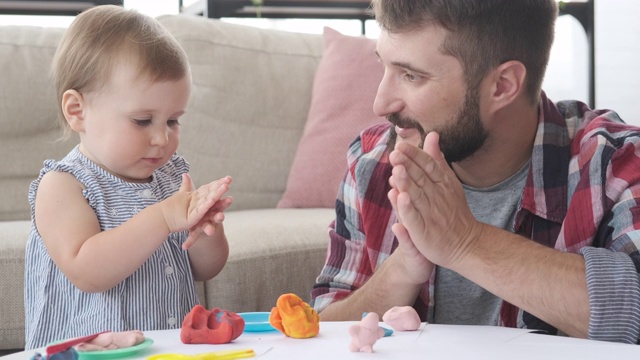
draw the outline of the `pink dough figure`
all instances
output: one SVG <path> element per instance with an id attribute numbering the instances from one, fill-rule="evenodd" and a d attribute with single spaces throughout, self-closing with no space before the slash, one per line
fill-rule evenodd
<path id="1" fill-rule="evenodd" d="M 99 351 L 119 349 L 131 347 L 141 343 L 146 339 L 141 330 L 132 330 L 131 331 L 113 332 L 105 332 L 90 340 L 79 344 L 75 346 L 76 350 L 83 351 Z"/>
<path id="2" fill-rule="evenodd" d="M 414 308 L 410 306 L 404 306 L 400 307 L 396 306 L 388 310 L 383 316 L 383 321 L 397 331 L 415 331 L 420 327 L 421 321 L 419 316 Z"/>
<path id="3" fill-rule="evenodd" d="M 364 352 L 373 353 L 373 346 L 378 339 L 384 337 L 384 330 L 379 325 L 379 315 L 370 311 L 360 322 L 349 327 L 348 331 L 351 336 L 351 342 L 349 345 L 349 350 L 353 352 Z"/>

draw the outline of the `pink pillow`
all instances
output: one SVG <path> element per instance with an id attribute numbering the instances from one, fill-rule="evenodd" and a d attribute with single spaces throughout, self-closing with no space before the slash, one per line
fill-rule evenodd
<path id="1" fill-rule="evenodd" d="M 282 208 L 333 208 L 339 185 L 347 169 L 346 154 L 350 144 L 363 129 L 386 120 L 374 114 L 372 109 L 377 89 L 383 75 L 383 68 L 375 55 L 375 40 L 362 37 L 346 36 L 325 26 L 323 36 L 324 48 L 322 57 L 315 75 L 310 108 L 306 125 L 295 155 L 288 179 L 286 189 L 277 207 Z"/>

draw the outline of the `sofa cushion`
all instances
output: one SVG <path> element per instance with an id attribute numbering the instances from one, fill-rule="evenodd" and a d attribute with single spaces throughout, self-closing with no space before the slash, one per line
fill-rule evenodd
<path id="1" fill-rule="evenodd" d="M 275 207 L 284 191 L 288 174 L 308 113 L 314 75 L 322 54 L 322 39 L 320 35 L 305 34 L 263 29 L 222 22 L 218 20 L 182 15 L 159 16 L 159 21 L 174 35 L 188 54 L 194 84 L 187 112 L 182 118 L 183 126 L 179 151 L 192 164 L 191 173 L 197 186 L 229 174 L 234 179 L 229 192 L 234 198 L 233 210 Z"/>
<path id="2" fill-rule="evenodd" d="M 222 271 L 213 279 L 206 282 L 206 296 L 208 309 L 216 307 L 237 312 L 256 311 L 270 311 L 282 293 L 295 293 L 305 301 L 310 301 L 310 293 L 315 279 L 319 274 L 324 262 L 329 241 L 328 226 L 335 215 L 333 209 L 263 209 L 227 212 L 224 224 L 230 248 L 230 257 Z"/>
<path id="3" fill-rule="evenodd" d="M 0 88 L 0 153 L 5 156 L 0 177 L 0 220 L 26 220 L 31 217 L 27 197 L 29 183 L 36 178 L 46 158 L 60 158 L 66 154 L 78 140 L 74 137 L 64 142 L 57 141 L 61 134 L 57 124 L 57 108 L 54 88 L 49 72 L 51 60 L 64 29 L 26 26 L 2 26 L 0 33 L 0 70 L 3 84 Z"/>
<path id="4" fill-rule="evenodd" d="M 385 120 L 374 114 L 372 109 L 377 89 L 383 74 L 383 68 L 375 55 L 375 41 L 364 37 L 345 36 L 330 28 L 325 28 L 323 36 L 324 53 L 314 79 L 312 100 L 305 129 L 301 139 L 288 177 L 286 191 L 277 206 L 283 208 L 306 208 L 321 207 L 330 208 L 334 206 L 339 184 L 347 168 L 346 153 L 349 145 L 361 131 L 369 126 Z"/>

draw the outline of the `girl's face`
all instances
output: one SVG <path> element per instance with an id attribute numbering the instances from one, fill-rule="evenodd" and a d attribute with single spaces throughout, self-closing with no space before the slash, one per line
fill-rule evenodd
<path id="1" fill-rule="evenodd" d="M 82 128 L 79 132 L 81 141 L 80 150 L 87 157 L 117 177 L 130 182 L 149 182 L 153 172 L 167 163 L 176 151 L 179 145 L 180 126 L 179 119 L 184 113 L 188 102 L 191 86 L 190 74 L 176 81 L 153 82 L 147 76 L 140 76 L 136 63 L 131 61 L 121 61 L 107 83 L 99 90 L 83 94 L 84 103 L 82 111 L 83 119 Z"/>

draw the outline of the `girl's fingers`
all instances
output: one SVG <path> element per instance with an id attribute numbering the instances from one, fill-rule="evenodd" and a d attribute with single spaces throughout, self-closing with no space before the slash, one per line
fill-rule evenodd
<path id="1" fill-rule="evenodd" d="M 196 241 L 197 239 L 200 235 L 202 231 L 200 228 L 189 229 L 189 234 L 182 246 L 182 249 L 185 250 L 189 249 Z"/>
<path id="2" fill-rule="evenodd" d="M 194 188 L 193 183 L 189 174 L 187 173 L 183 173 L 181 179 L 181 183 L 179 191 L 193 191 Z"/>

